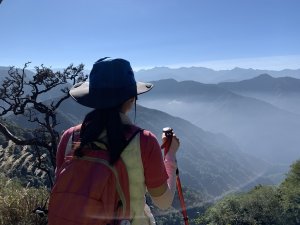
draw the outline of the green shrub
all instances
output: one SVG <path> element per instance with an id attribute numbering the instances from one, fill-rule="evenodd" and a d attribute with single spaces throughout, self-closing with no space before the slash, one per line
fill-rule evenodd
<path id="1" fill-rule="evenodd" d="M 215 225 L 270 225 L 268 224 L 277 225 L 300 225 L 300 159 L 291 166 L 291 169 L 285 180 L 279 187 L 273 186 L 263 186 L 259 185 L 249 192 L 248 193 L 236 194 L 227 196 L 208 209 L 204 214 L 195 220 L 196 224 Z"/>

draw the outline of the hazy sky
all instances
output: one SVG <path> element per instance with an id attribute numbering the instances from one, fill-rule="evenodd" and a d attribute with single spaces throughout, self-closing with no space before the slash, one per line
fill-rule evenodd
<path id="1" fill-rule="evenodd" d="M 71 63 L 84 63 L 88 69 L 96 59 L 106 56 L 128 58 L 136 69 L 155 66 L 182 66 L 201 65 L 216 69 L 235 66 L 278 69 L 285 68 L 300 68 L 300 0 L 150 0 L 20 0 L 4 0 L 0 6 L 0 66 L 21 65 L 30 60 L 34 66 L 43 63 L 54 68 L 63 67 Z"/>

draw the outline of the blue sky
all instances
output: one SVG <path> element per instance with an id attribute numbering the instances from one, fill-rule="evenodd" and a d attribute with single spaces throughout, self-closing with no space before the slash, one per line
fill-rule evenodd
<path id="1" fill-rule="evenodd" d="M 71 63 L 84 63 L 88 70 L 96 59 L 106 56 L 121 57 L 130 60 L 134 68 L 138 69 L 156 66 L 187 66 L 198 65 L 218 69 L 237 66 L 275 69 L 290 68 L 300 68 L 300 1 L 295 0 L 150 0 L 23 0 L 4 0 L 0 6 L 0 65 L 4 66 L 11 65 L 19 66 L 28 61 L 32 61 L 33 65 L 45 64 L 54 68 L 64 67 Z"/>

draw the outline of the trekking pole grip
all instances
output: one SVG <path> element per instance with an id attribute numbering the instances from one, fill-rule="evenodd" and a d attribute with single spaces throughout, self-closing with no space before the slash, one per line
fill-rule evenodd
<path id="1" fill-rule="evenodd" d="M 189 225 L 187 212 L 183 194 L 181 183 L 179 175 L 179 170 L 177 167 L 176 172 L 176 184 L 181 207 L 181 212 L 183 216 L 184 222 L 185 225 Z M 164 155 L 165 157 L 169 150 L 169 148 L 170 148 L 174 133 L 173 134 L 173 129 L 169 127 L 165 127 L 164 129 L 163 127 L 163 132 L 165 135 L 167 139 L 166 142 L 163 143 L 162 148 L 164 148 Z"/>
<path id="2" fill-rule="evenodd" d="M 166 137 L 169 138 L 173 136 L 173 129 L 170 127 L 166 127 L 164 128 L 163 129 L 163 133 L 165 133 Z"/>
<path id="3" fill-rule="evenodd" d="M 167 139 L 165 143 L 162 143 L 164 144 L 160 147 L 163 149 L 164 149 L 164 155 L 165 157 L 168 152 L 171 145 L 172 140 L 173 136 L 173 129 L 170 127 L 165 127 L 164 129 L 163 127 L 163 132 L 165 135 Z"/>

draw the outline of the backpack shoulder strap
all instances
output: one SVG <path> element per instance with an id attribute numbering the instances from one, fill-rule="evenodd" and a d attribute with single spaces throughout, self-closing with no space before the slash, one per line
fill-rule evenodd
<path id="1" fill-rule="evenodd" d="M 78 125 L 73 127 L 72 128 L 72 134 L 69 139 L 68 142 L 65 152 L 65 156 L 66 156 L 72 151 L 74 142 L 76 142 L 80 141 L 80 134 L 81 124 Z M 133 125 L 131 127 L 130 125 L 130 130 L 126 136 L 126 141 L 124 147 L 124 149 L 128 146 L 130 142 L 134 139 L 136 135 L 144 130 L 144 129 L 141 128 Z M 106 144 L 104 143 L 103 143 L 104 145 Z"/>
<path id="2" fill-rule="evenodd" d="M 80 137 L 80 134 L 81 124 L 78 125 L 73 127 L 72 126 L 71 131 L 72 133 L 69 138 L 66 146 L 65 153 L 65 157 L 71 153 L 71 150 L 72 152 L 74 142 L 75 142 L 79 141 Z"/>
<path id="3" fill-rule="evenodd" d="M 129 144 L 135 137 L 135 136 L 144 130 L 144 129 L 141 128 L 136 126 L 131 126 L 130 130 L 129 135 L 127 138 L 124 148 L 126 148 Z"/>
<path id="4" fill-rule="evenodd" d="M 74 127 L 73 127 L 72 142 L 76 142 L 80 140 L 80 134 L 81 124 L 78 125 Z"/>

